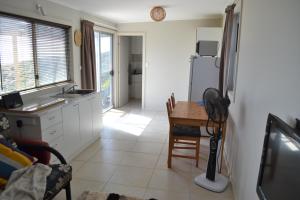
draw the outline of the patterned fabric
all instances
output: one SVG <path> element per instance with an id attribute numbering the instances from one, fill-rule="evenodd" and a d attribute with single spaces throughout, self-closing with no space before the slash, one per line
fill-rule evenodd
<path id="1" fill-rule="evenodd" d="M 49 200 L 51 199 L 65 187 L 71 181 L 72 177 L 72 169 L 70 165 L 66 164 L 56 164 L 54 165 L 50 165 L 51 169 L 52 167 L 52 171 L 51 173 L 47 178 L 47 183 L 46 190 L 44 198 L 44 200 Z"/>
<path id="2" fill-rule="evenodd" d="M 4 188 L 12 172 L 18 169 L 25 168 L 23 167 L 31 166 L 34 160 L 34 158 L 23 152 L 18 149 L 1 136 L 0 137 L 0 188 Z"/>
<path id="3" fill-rule="evenodd" d="M 0 132 L 6 130 L 10 128 L 9 120 L 7 118 L 5 114 L 2 114 L 2 116 L 0 116 Z"/>
<path id="4" fill-rule="evenodd" d="M 176 136 L 186 136 L 195 137 L 199 137 L 201 136 L 200 127 L 195 127 L 179 125 L 175 125 L 173 128 L 173 135 Z"/>
<path id="5" fill-rule="evenodd" d="M 7 183 L 4 191 L 0 195 L 0 200 L 39 200 L 43 199 L 45 193 L 47 180 L 47 176 L 50 174 L 52 169 L 46 165 L 40 164 L 36 164 L 29 167 L 21 168 L 23 169 L 16 170 L 12 173 Z"/>

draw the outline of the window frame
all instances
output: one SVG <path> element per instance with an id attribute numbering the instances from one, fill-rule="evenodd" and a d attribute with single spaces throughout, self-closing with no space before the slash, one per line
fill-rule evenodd
<path id="1" fill-rule="evenodd" d="M 32 28 L 32 49 L 34 69 L 34 76 L 35 86 L 33 87 L 21 90 L 17 90 L 0 94 L 0 96 L 8 94 L 15 91 L 22 92 L 37 89 L 41 89 L 45 87 L 46 88 L 53 85 L 54 86 L 63 83 L 70 82 L 71 80 L 71 76 L 70 71 L 71 73 L 72 45 L 72 35 L 71 37 L 72 30 L 72 26 L 62 24 L 48 21 L 30 17 L 18 15 L 10 13 L 0 11 L 0 17 L 2 16 L 20 20 L 25 21 L 31 24 Z M 67 79 L 63 81 L 55 82 L 48 84 L 40 86 L 39 80 L 38 75 L 39 77 L 38 69 L 37 54 L 36 33 L 35 31 L 37 23 L 45 25 L 57 27 L 65 29 L 66 38 L 67 38 L 65 42 L 67 43 L 66 50 L 65 48 L 66 53 Z M 2 73 L 2 67 L 0 62 L 0 73 Z M 1 85 L 2 83 L 2 74 L 1 76 Z"/>
<path id="2" fill-rule="evenodd" d="M 231 45 L 229 55 L 230 53 L 230 56 L 225 73 L 225 77 L 224 84 L 227 87 L 223 88 L 225 89 L 224 93 L 227 92 L 230 99 L 233 104 L 235 102 L 237 83 L 237 79 L 239 60 L 240 45 L 241 31 L 242 20 L 243 8 L 243 0 L 239 0 L 236 5 L 234 12 L 234 26 L 237 28 L 232 30 L 231 34 L 231 40 L 235 39 L 234 44 L 234 46 Z M 230 81 L 232 84 L 232 88 L 228 90 L 228 85 Z M 232 55 L 231 57 L 232 53 L 236 54 L 233 58 Z M 234 35 L 237 37 L 235 38 L 232 37 Z M 238 18 L 235 17 L 238 16 Z"/>

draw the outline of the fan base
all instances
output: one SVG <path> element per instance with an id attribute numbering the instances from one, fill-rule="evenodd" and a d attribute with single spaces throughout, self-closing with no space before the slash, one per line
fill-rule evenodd
<path id="1" fill-rule="evenodd" d="M 206 174 L 204 173 L 200 175 L 196 177 L 195 176 L 194 182 L 199 186 L 211 191 L 219 193 L 224 192 L 227 187 L 228 183 L 228 178 L 224 176 L 217 173 L 216 172 L 215 181 L 211 181 L 206 178 Z"/>

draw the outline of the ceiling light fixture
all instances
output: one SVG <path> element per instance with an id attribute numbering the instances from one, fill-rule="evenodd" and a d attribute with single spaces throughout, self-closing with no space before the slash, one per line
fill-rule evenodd
<path id="1" fill-rule="evenodd" d="M 164 20 L 166 16 L 166 12 L 165 9 L 161 6 L 156 6 L 152 8 L 150 12 L 150 15 L 153 20 L 157 22 Z"/>

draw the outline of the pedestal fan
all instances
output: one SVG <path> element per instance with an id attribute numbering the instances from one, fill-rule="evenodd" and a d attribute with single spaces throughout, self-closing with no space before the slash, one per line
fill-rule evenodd
<path id="1" fill-rule="evenodd" d="M 228 184 L 228 178 L 216 172 L 217 159 L 219 146 L 219 142 L 222 136 L 222 124 L 227 121 L 228 113 L 228 108 L 230 104 L 230 101 L 226 93 L 225 97 L 223 97 L 220 92 L 220 91 L 214 88 L 207 88 L 203 94 L 203 101 L 206 111 L 208 115 L 208 120 L 206 126 L 206 130 L 210 137 L 210 151 L 208 163 L 206 172 L 196 177 L 195 178 L 195 183 L 200 186 L 206 189 L 216 192 L 223 192 L 226 188 Z M 209 126 L 213 123 L 214 127 L 212 130 L 209 130 Z"/>

